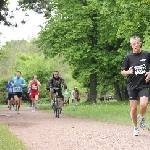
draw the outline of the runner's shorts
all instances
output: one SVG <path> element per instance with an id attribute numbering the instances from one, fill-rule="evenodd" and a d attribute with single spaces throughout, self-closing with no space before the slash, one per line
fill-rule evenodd
<path id="1" fill-rule="evenodd" d="M 12 100 L 10 99 L 14 98 L 14 95 L 12 94 L 8 94 L 8 100 Z"/>
<path id="2" fill-rule="evenodd" d="M 31 91 L 30 96 L 30 98 L 35 98 L 36 95 L 39 95 L 39 91 Z"/>
<path id="3" fill-rule="evenodd" d="M 22 96 L 22 92 L 14 92 L 14 97 L 16 94 L 18 98 L 21 98 Z"/>
<path id="4" fill-rule="evenodd" d="M 132 89 L 134 90 L 128 89 L 129 99 L 130 100 L 139 100 L 137 99 L 144 96 L 147 97 L 149 96 L 149 93 L 148 88 L 142 88 L 138 89 Z"/>

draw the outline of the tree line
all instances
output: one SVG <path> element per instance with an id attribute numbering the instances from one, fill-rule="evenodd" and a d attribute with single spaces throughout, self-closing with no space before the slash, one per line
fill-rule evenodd
<path id="1" fill-rule="evenodd" d="M 63 0 L 44 0 L 40 8 L 38 7 L 39 10 L 44 10 L 45 16 L 48 20 L 45 27 L 41 27 L 41 31 L 38 38 L 36 43 L 42 51 L 46 57 L 46 59 L 50 59 L 59 56 L 63 57 L 63 61 L 67 63 L 70 67 L 72 71 L 72 75 L 74 79 L 78 80 L 89 92 L 88 100 L 91 102 L 96 102 L 96 98 L 98 93 L 104 94 L 109 91 L 113 91 L 115 95 L 117 100 L 127 100 L 128 96 L 126 88 L 126 79 L 120 75 L 120 71 L 122 60 L 125 54 L 131 51 L 129 44 L 129 38 L 134 35 L 140 36 L 144 44 L 142 48 L 149 48 L 149 18 L 150 20 L 149 11 L 149 2 L 146 0 L 136 0 L 138 1 L 130 0 L 123 1 L 119 0 L 101 0 L 69 0 L 71 1 Z M 20 5 L 29 9 L 31 9 L 33 4 L 38 6 L 39 2 L 31 1 L 24 0 Z"/>

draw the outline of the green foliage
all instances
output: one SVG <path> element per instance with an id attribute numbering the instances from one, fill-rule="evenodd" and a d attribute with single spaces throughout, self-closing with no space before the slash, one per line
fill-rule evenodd
<path id="1" fill-rule="evenodd" d="M 81 83 L 80 85 L 85 87 L 87 89 L 91 86 L 89 83 L 90 79 L 89 78 L 91 74 L 96 73 L 98 77 L 98 86 L 97 88 L 100 93 L 102 93 L 115 90 L 113 86 L 116 84 L 120 87 L 126 87 L 126 78 L 123 78 L 120 74 L 120 68 L 122 60 L 125 54 L 132 50 L 129 47 L 129 37 L 136 34 L 140 36 L 144 43 L 144 48 L 148 49 L 149 43 L 149 18 L 150 20 L 149 11 L 149 0 L 139 0 L 135 1 L 131 0 L 116 1 L 104 0 L 99 1 L 89 0 L 80 1 L 72 0 L 69 1 L 65 0 L 54 0 L 48 5 L 47 1 L 33 1 L 23 0 L 25 1 L 20 1 L 20 5 L 27 7 L 25 8 L 35 9 L 31 7 L 39 3 L 42 5 L 37 5 L 38 11 L 45 6 L 45 14 L 48 14 L 47 17 L 49 19 L 45 27 L 43 27 L 38 40 L 38 46 L 42 48 L 46 58 L 54 58 L 54 56 L 59 56 L 63 57 L 63 61 L 68 63 L 73 71 L 73 77 Z M 25 51 L 29 53 L 34 50 L 37 52 L 33 46 L 33 44 L 28 43 L 24 41 L 20 41 L 21 44 L 19 45 L 17 40 L 17 47 L 15 41 L 12 41 L 12 43 L 7 43 L 7 45 L 4 49 L 8 50 L 12 48 L 18 51 Z M 8 62 L 10 63 L 9 68 L 13 68 L 9 60 L 15 61 L 16 55 L 12 58 L 8 57 L 7 62 L 5 58 L 5 60 L 1 66 Z M 5 67 L 2 67 L 3 73 L 8 76 L 13 72 L 6 72 Z M 27 58 L 21 58 L 23 62 Z M 43 74 L 40 73 L 42 69 L 38 69 L 40 70 L 39 75 Z M 40 63 L 39 67 L 43 67 Z M 30 47 L 32 47 L 33 49 L 31 51 Z M 64 76 L 68 79 L 67 75 Z M 29 73 L 27 76 L 30 77 Z M 28 45 L 28 49 L 26 48 Z"/>
<path id="2" fill-rule="evenodd" d="M 111 90 L 116 83 L 120 86 L 126 86 L 125 78 L 120 75 L 120 68 L 122 60 L 125 54 L 131 50 L 129 47 L 129 38 L 133 35 L 138 34 L 142 39 L 149 34 L 149 20 L 149 2 L 145 0 L 135 1 L 131 0 L 115 1 L 104 0 L 100 1 L 90 1 L 92 0 L 78 1 L 72 0 L 68 2 L 67 0 L 53 0 L 53 3 L 50 3 L 51 10 L 55 11 L 55 15 L 49 17 L 49 20 L 46 25 L 42 30 L 39 37 L 38 43 L 39 45 L 47 56 L 52 57 L 59 54 L 64 56 L 64 58 L 69 64 L 73 69 L 73 77 L 83 83 L 84 86 L 89 87 L 89 78 L 90 74 L 95 73 L 98 75 L 98 85 L 101 86 L 100 88 L 104 87 L 109 84 Z"/>
<path id="3" fill-rule="evenodd" d="M 10 132 L 8 128 L 1 124 L 0 125 L 0 149 L 3 150 L 27 150 L 27 149 L 20 140 L 19 140 Z"/>
<path id="4" fill-rule="evenodd" d="M 73 105 L 65 106 L 63 109 L 65 113 L 65 114 L 76 117 L 83 118 L 88 118 L 101 121 L 104 122 L 113 123 L 129 125 L 133 125 L 132 124 L 130 117 L 130 111 L 129 102 L 127 101 L 121 101 L 119 102 L 114 100 L 110 100 L 112 101 L 106 102 L 106 101 L 91 105 L 90 105 L 86 103 L 82 103 L 78 105 Z M 146 121 L 149 122 L 149 118 L 150 116 L 148 112 L 150 111 L 149 109 L 145 116 Z M 138 112 L 140 111 L 140 107 L 139 102 L 138 100 Z M 150 129 L 149 123 L 147 123 L 147 128 Z"/>
<path id="5" fill-rule="evenodd" d="M 34 38 L 32 42 L 27 42 L 23 40 L 19 41 L 13 41 L 6 43 L 6 44 L 2 49 L 6 54 L 6 58 L 3 58 L 0 62 L 1 71 L 0 74 L 0 90 L 1 92 L 0 97 L 1 103 L 6 103 L 6 84 L 8 80 L 10 77 L 14 77 L 16 75 L 16 71 L 19 70 L 22 72 L 22 76 L 25 80 L 27 85 L 28 85 L 29 81 L 32 80 L 33 75 L 37 75 L 38 76 L 38 80 L 40 81 L 42 85 L 40 89 L 40 97 L 41 99 L 45 98 L 49 101 L 49 94 L 47 90 L 46 89 L 46 84 L 50 76 L 52 76 L 54 70 L 58 70 L 60 72 L 60 76 L 61 76 L 65 79 L 68 86 L 70 90 L 76 86 L 80 89 L 81 87 L 82 89 L 82 85 L 77 82 L 76 80 L 72 79 L 71 75 L 71 71 L 70 66 L 63 62 L 63 57 L 57 56 L 53 58 L 45 58 L 45 55 L 41 52 L 39 50 L 34 43 Z M 28 97 L 27 92 L 27 88 L 24 88 L 24 93 L 25 97 Z M 17 50 L 17 53 L 15 53 L 15 50 Z M 84 92 L 84 89 L 80 90 Z"/>

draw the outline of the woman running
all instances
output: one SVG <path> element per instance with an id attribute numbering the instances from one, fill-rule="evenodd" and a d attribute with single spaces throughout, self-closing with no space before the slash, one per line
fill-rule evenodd
<path id="1" fill-rule="evenodd" d="M 38 101 L 39 95 L 39 86 L 41 86 L 40 82 L 37 80 L 37 76 L 35 74 L 33 77 L 33 80 L 30 81 L 28 87 L 29 88 L 31 88 L 30 95 L 30 97 L 32 101 L 32 112 L 35 112 L 35 102 Z"/>

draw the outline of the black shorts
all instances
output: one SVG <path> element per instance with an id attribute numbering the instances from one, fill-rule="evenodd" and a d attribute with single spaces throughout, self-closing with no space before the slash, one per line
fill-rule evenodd
<path id="1" fill-rule="evenodd" d="M 10 100 L 14 98 L 14 95 L 12 94 L 8 94 L 8 100 Z"/>
<path id="2" fill-rule="evenodd" d="M 22 96 L 22 92 L 16 92 L 15 91 L 14 96 L 17 95 L 18 98 L 21 98 Z"/>
<path id="3" fill-rule="evenodd" d="M 129 88 L 128 92 L 129 96 L 129 100 L 139 100 L 137 99 L 144 96 L 147 97 L 149 96 L 149 93 L 148 88 L 142 88 L 140 89 L 136 89 L 130 90 Z"/>
<path id="4" fill-rule="evenodd" d="M 59 89 L 57 91 L 58 92 L 58 96 L 59 98 L 63 98 L 62 91 L 63 90 Z M 53 88 L 53 93 L 56 93 L 56 90 L 54 89 Z"/>

